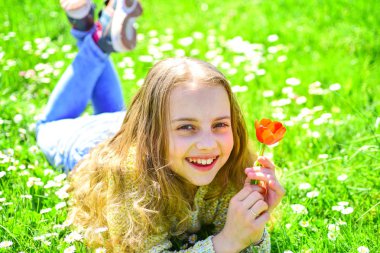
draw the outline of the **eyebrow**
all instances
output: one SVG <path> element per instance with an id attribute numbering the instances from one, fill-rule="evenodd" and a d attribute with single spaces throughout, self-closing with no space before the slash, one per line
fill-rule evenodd
<path id="1" fill-rule="evenodd" d="M 180 121 L 187 121 L 194 122 L 198 121 L 194 118 L 177 118 L 179 119 L 175 119 L 171 121 L 172 123 Z M 226 119 L 230 119 L 229 120 L 232 118 L 229 116 L 223 116 L 221 117 L 215 118 L 214 121 L 222 120 Z"/>

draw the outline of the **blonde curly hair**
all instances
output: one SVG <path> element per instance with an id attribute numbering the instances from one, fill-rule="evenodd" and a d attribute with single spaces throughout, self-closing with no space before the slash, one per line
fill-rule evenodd
<path id="1" fill-rule="evenodd" d="M 86 243 L 91 247 L 97 247 L 102 246 L 107 248 L 107 252 L 115 250 L 116 244 L 120 250 L 128 252 L 139 252 L 141 243 L 150 233 L 157 232 L 157 223 L 172 235 L 178 235 L 185 231 L 194 194 L 194 187 L 174 173 L 168 164 L 168 142 L 167 125 L 169 97 L 172 89 L 176 86 L 192 82 L 210 85 L 220 85 L 224 87 L 230 100 L 231 120 L 234 142 L 234 147 L 227 162 L 220 170 L 211 184 L 212 191 L 205 197 L 210 199 L 219 197 L 229 183 L 240 189 L 245 181 L 244 169 L 252 165 L 255 157 L 248 150 L 248 137 L 243 117 L 229 84 L 223 74 L 210 64 L 200 60 L 189 58 L 170 58 L 156 63 L 149 72 L 144 83 L 133 99 L 130 105 L 120 130 L 111 138 L 93 149 L 88 156 L 77 165 L 70 177 L 71 186 L 69 190 L 72 196 L 73 204 L 70 209 L 69 216 L 74 226 L 83 230 Z M 109 219 L 110 209 L 117 212 L 127 198 L 133 198 L 133 205 L 128 207 L 130 211 L 121 215 L 122 219 L 121 224 L 127 224 L 119 234 L 112 234 L 112 225 Z M 109 232 L 95 233 L 98 227 L 109 227 Z M 172 219 L 177 220 L 175 228 L 170 225 Z"/>

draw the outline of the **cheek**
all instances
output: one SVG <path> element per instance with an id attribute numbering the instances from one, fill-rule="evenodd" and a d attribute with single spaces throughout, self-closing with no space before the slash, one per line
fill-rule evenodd
<path id="1" fill-rule="evenodd" d="M 169 140 L 169 155 L 171 158 L 176 157 L 183 156 L 189 148 L 190 147 L 192 142 L 191 139 L 192 138 L 186 138 L 179 136 L 171 136 Z"/>
<path id="2" fill-rule="evenodd" d="M 234 144 L 233 136 L 232 131 L 231 131 L 221 136 L 220 140 L 222 144 L 222 148 L 224 152 L 224 153 L 228 154 L 232 151 Z"/>

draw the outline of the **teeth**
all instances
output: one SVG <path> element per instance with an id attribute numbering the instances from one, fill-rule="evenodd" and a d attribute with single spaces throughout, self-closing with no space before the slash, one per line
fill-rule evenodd
<path id="1" fill-rule="evenodd" d="M 194 163 L 195 163 L 203 165 L 208 165 L 212 163 L 216 158 L 202 159 L 200 159 L 188 158 L 189 162 Z"/>

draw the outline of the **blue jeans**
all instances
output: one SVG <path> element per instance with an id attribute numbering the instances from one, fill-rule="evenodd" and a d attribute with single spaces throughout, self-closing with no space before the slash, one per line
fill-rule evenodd
<path id="1" fill-rule="evenodd" d="M 92 37 L 95 27 L 93 27 L 90 31 L 86 32 L 75 30 L 71 31 L 72 35 L 76 38 L 79 51 L 71 65 L 65 71 L 51 94 L 45 109 L 40 119 L 37 123 L 36 128 L 37 143 L 46 156 L 49 162 L 54 166 L 58 168 L 63 168 L 66 172 L 72 169 L 89 151 L 93 147 L 115 133 L 120 128 L 124 115 L 124 103 L 119 79 L 108 54 L 103 53 L 101 49 L 97 46 Z M 85 109 L 90 99 L 94 109 L 94 115 L 82 117 L 79 117 Z"/>

